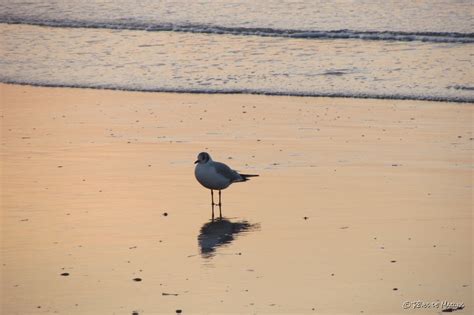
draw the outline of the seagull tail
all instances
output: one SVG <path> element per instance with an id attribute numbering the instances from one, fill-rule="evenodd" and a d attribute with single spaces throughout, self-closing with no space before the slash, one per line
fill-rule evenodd
<path id="1" fill-rule="evenodd" d="M 243 180 L 241 181 L 248 181 L 250 177 L 257 177 L 260 175 L 256 174 L 239 174 L 242 178 Z"/>

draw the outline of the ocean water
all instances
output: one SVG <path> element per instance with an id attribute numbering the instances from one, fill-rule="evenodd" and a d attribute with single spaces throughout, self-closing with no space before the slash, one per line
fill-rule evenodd
<path id="1" fill-rule="evenodd" d="M 474 8 L 470 0 L 460 1 L 354 1 L 348 0 L 320 1 L 156 1 L 27 1 L 10 0 L 0 2 L 0 81 L 7 83 L 149 91 L 162 91 L 208 93 L 251 93 L 277 95 L 330 96 L 432 100 L 460 102 L 474 102 L 474 87 L 472 71 L 474 39 L 472 19 Z"/>

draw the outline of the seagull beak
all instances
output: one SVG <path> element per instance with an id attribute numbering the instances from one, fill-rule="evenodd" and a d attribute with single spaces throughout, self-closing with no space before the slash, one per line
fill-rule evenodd
<path id="1" fill-rule="evenodd" d="M 198 160 L 197 160 L 193 163 L 196 164 L 200 161 Z"/>

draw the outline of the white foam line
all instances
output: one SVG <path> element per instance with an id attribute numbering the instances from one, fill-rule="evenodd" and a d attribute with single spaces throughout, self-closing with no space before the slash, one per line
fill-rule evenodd
<path id="1" fill-rule="evenodd" d="M 75 88 L 94 89 L 139 92 L 172 93 L 209 94 L 245 94 L 256 95 L 279 96 L 312 97 L 348 98 L 365 99 L 407 100 L 444 102 L 465 103 L 470 103 L 474 104 L 474 97 L 456 97 L 440 96 L 418 95 L 388 94 L 375 94 L 363 93 L 355 94 L 347 93 L 307 92 L 296 92 L 274 91 L 270 91 L 254 89 L 232 89 L 227 90 L 209 89 L 151 88 L 124 87 L 108 85 L 79 85 L 56 83 L 43 83 L 12 80 L 7 80 L 0 78 L 0 83 L 16 85 L 24 85 L 40 87 L 67 88 Z"/>

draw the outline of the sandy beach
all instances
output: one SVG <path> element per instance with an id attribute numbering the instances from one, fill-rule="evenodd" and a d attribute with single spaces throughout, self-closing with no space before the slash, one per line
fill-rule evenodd
<path id="1" fill-rule="evenodd" d="M 180 310 L 185 314 L 277 314 L 441 314 L 443 302 L 465 305 L 455 314 L 471 314 L 473 305 L 472 123 L 473 105 L 439 102 L 243 95 L 175 94 L 36 87 L 1 84 L 1 295 L 2 314 L 173 314 Z M 234 185 L 223 191 L 223 211 L 227 238 L 219 231 L 207 235 L 210 243 L 204 244 L 201 229 L 211 218 L 210 193 L 194 179 L 194 159 L 202 151 L 242 172 L 261 174 L 248 182 Z M 429 307 L 416 308 L 416 301 L 431 303 Z"/>

